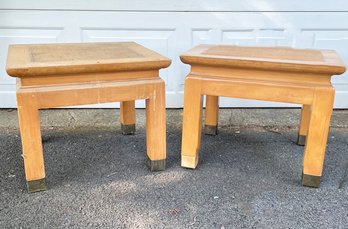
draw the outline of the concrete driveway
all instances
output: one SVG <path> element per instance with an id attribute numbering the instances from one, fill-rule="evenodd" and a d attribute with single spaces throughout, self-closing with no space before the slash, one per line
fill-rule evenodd
<path id="1" fill-rule="evenodd" d="M 348 228 L 348 111 L 335 111 L 332 120 L 321 187 L 317 189 L 307 188 L 300 186 L 301 166 L 303 147 L 296 145 L 297 129 L 299 109 L 225 109 L 220 111 L 220 129 L 218 136 L 203 136 L 202 141 L 199 166 L 196 171 L 180 168 L 181 120 L 182 110 L 167 110 L 167 171 L 152 173 L 147 169 L 145 151 L 145 123 L 144 110 L 137 110 L 137 133 L 133 136 L 122 136 L 120 129 L 118 110 L 106 109 L 77 109 L 75 110 L 49 110 L 41 112 L 46 172 L 48 191 L 30 194 L 26 192 L 16 110 L 0 110 L 0 228 L 220 228 Z"/>

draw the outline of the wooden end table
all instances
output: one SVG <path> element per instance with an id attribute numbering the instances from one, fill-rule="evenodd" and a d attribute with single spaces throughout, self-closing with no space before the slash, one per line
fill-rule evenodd
<path id="1" fill-rule="evenodd" d="M 303 165 L 302 186 L 319 187 L 322 173 L 324 157 L 335 93 L 330 81 L 332 75 L 342 74 L 346 69 L 339 57 L 334 51 L 324 50 L 306 50 L 287 48 L 242 47 L 225 45 L 199 45 L 181 56 L 183 62 L 191 65 L 191 71 L 185 80 L 182 147 L 182 166 L 193 169 L 197 167 L 201 135 L 202 95 L 206 95 L 205 134 L 216 134 L 218 121 L 218 96 L 303 104 L 298 139 L 298 144 L 306 145 L 304 153 Z"/>
<path id="2" fill-rule="evenodd" d="M 29 192 L 46 190 L 43 151 L 41 139 L 39 115 L 39 109 L 77 105 L 103 103 L 121 101 L 120 113 L 122 130 L 123 134 L 133 134 L 135 130 L 135 113 L 134 100 L 141 99 L 146 99 L 146 133 L 147 155 L 151 170 L 165 170 L 166 148 L 165 94 L 165 83 L 159 76 L 159 69 L 169 67 L 171 60 L 133 42 L 121 42 L 119 43 L 94 43 L 60 44 L 22 45 L 11 45 L 8 52 L 7 73 L 11 76 L 17 77 L 17 103 L 26 178 Z"/>

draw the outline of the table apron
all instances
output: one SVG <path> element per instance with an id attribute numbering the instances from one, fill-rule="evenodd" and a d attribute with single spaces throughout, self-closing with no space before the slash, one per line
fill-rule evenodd
<path id="1" fill-rule="evenodd" d="M 50 86 L 21 88 L 17 88 L 17 96 L 25 97 L 34 101 L 38 109 L 52 108 L 57 107 L 93 104 L 115 102 L 127 101 L 141 99 L 147 99 L 155 93 L 159 86 L 164 86 L 164 81 L 159 78 L 155 79 L 126 81 L 119 81 L 83 84 Z"/>
<path id="2" fill-rule="evenodd" d="M 209 95 L 229 97 L 245 99 L 249 99 L 267 101 L 301 104 L 312 104 L 316 89 L 330 88 L 333 89 L 331 85 L 327 86 L 318 85 L 318 86 L 299 84 L 298 85 L 275 82 L 259 81 L 254 82 L 249 80 L 242 81 L 242 80 L 221 79 L 215 78 L 209 78 L 193 76 L 188 76 L 185 80 L 191 80 L 198 84 L 201 84 L 201 95 Z"/>

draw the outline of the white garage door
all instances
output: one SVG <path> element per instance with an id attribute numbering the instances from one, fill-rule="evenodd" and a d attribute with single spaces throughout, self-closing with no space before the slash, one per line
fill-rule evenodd
<path id="1" fill-rule="evenodd" d="M 0 107 L 15 107 L 15 80 L 6 75 L 5 66 L 8 45 L 16 43 L 87 42 L 110 41 L 135 41 L 172 59 L 173 63 L 168 69 L 161 72 L 162 78 L 166 81 L 167 99 L 167 107 L 183 107 L 183 81 L 189 69 L 179 61 L 179 55 L 193 46 L 203 43 L 220 44 L 218 43 L 245 45 L 287 46 L 302 48 L 316 48 L 335 49 L 348 64 L 348 1 L 344 0 L 329 1 L 323 0 L 286 0 L 282 1 L 264 0 L 237 0 L 233 1 L 215 0 L 190 0 L 182 1 L 164 0 L 160 1 L 152 0 L 103 0 L 95 1 L 89 0 L 61 1 L 47 0 L 28 1 L 24 0 L 0 0 L 0 80 Z M 336 89 L 335 108 L 348 108 L 348 75 L 333 77 L 333 83 Z M 222 98 L 221 106 L 231 107 L 266 106 L 290 106 L 285 104 Z M 97 107 L 115 107 L 117 104 L 102 104 Z M 141 107 L 144 103 L 137 103 Z"/>

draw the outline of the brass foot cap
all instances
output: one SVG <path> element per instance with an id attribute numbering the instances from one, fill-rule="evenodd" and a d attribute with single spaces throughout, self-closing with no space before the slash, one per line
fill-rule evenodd
<path id="1" fill-rule="evenodd" d="M 45 178 L 42 179 L 29 181 L 27 181 L 27 184 L 28 192 L 32 193 L 35 192 L 43 191 L 47 190 L 47 187 L 45 182 Z"/>
<path id="2" fill-rule="evenodd" d="M 123 136 L 124 135 L 134 135 L 135 133 L 135 124 L 125 125 L 121 124 L 121 128 Z"/>
<path id="3" fill-rule="evenodd" d="M 298 135 L 297 144 L 301 146 L 305 146 L 306 140 L 306 136 L 304 135 Z"/>
<path id="4" fill-rule="evenodd" d="M 161 160 L 150 160 L 150 158 L 147 158 L 147 163 L 150 169 L 150 171 L 164 171 L 166 168 L 166 161 L 165 159 Z"/>
<path id="5" fill-rule="evenodd" d="M 198 163 L 198 156 L 194 157 L 195 156 L 188 156 L 182 155 L 181 158 L 181 167 L 189 169 L 195 169 L 197 167 Z"/>
<path id="6" fill-rule="evenodd" d="M 320 185 L 321 176 L 316 176 L 304 174 L 302 174 L 302 176 L 301 185 L 304 186 L 316 188 L 318 188 Z"/>
<path id="7" fill-rule="evenodd" d="M 217 135 L 217 130 L 218 130 L 217 126 L 209 125 L 205 125 L 204 128 L 204 134 L 209 135 Z"/>

